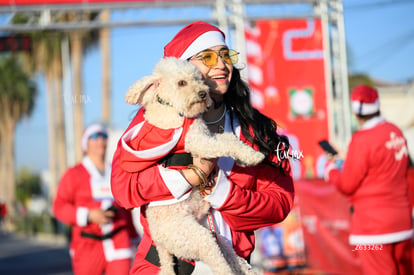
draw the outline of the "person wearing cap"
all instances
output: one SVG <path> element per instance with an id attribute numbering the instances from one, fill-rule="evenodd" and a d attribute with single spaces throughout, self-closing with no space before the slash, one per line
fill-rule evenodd
<path id="1" fill-rule="evenodd" d="M 121 137 L 113 159 L 111 187 L 115 198 L 124 208 L 141 207 L 141 223 L 144 229 L 144 234 L 137 251 L 130 274 L 156 274 L 160 271 L 157 251 L 152 241 L 145 215 L 145 210 L 149 203 L 156 201 L 168 202 L 181 199 L 189 191 L 200 184 L 199 174 L 213 179 L 214 184 L 210 188 L 204 189 L 204 198 L 211 206 L 205 225 L 215 234 L 219 234 L 231 244 L 237 254 L 248 261 L 255 245 L 254 230 L 280 222 L 286 218 L 293 205 L 294 189 L 288 160 L 283 158 L 279 161 L 277 154 L 277 147 L 287 149 L 290 145 L 286 137 L 278 134 L 276 123 L 252 107 L 250 100 L 250 93 L 247 84 L 241 79 L 239 69 L 235 67 L 239 53 L 227 46 L 224 33 L 213 25 L 200 21 L 184 26 L 164 48 L 164 57 L 174 57 L 186 60 L 196 65 L 204 77 L 214 103 L 202 116 L 211 131 L 216 133 L 233 132 L 243 141 L 264 153 L 266 157 L 263 162 L 253 167 L 241 167 L 229 158 L 207 159 L 175 154 L 169 155 L 160 163 L 156 163 L 139 172 L 122 170 L 120 157 L 125 150 Z M 177 259 L 175 268 L 179 274 L 190 274 L 194 269 L 194 261 L 190 259 Z M 141 108 L 126 130 L 125 133 L 143 121 L 143 114 L 145 110 Z M 180 171 L 169 167 L 177 165 L 185 167 Z M 165 143 L 172 138 L 165 136 Z"/>
<path id="2" fill-rule="evenodd" d="M 353 135 L 344 160 L 337 156 L 329 156 L 330 162 L 325 171 L 325 176 L 327 180 L 335 185 L 339 191 L 348 197 L 352 207 L 351 224 L 349 242 L 361 261 L 362 274 L 412 274 L 411 252 L 413 235 L 411 209 L 408 196 L 408 186 L 406 177 L 409 163 L 407 143 L 400 129 L 392 123 L 386 121 L 380 114 L 380 103 L 377 90 L 367 85 L 360 85 L 351 91 L 351 106 L 360 127 Z"/>
<path id="3" fill-rule="evenodd" d="M 116 275 L 129 273 L 133 254 L 132 241 L 137 240 L 138 236 L 134 227 L 130 212 L 118 206 L 114 201 L 110 187 L 111 165 L 105 162 L 108 135 L 106 129 L 103 125 L 94 123 L 88 126 L 83 133 L 81 143 L 84 157 L 80 163 L 68 169 L 60 180 L 56 195 L 53 202 L 53 213 L 57 219 L 71 227 L 70 253 L 72 262 L 72 268 L 75 275 L 111 274 Z"/>

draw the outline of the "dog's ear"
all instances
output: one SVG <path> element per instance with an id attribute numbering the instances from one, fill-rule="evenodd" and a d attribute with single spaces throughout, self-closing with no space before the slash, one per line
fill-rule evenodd
<path id="1" fill-rule="evenodd" d="M 128 90 L 125 96 L 125 99 L 128 104 L 137 104 L 144 105 L 151 100 L 155 93 L 154 92 L 157 88 L 158 87 L 160 82 L 160 78 L 152 75 L 150 76 L 146 76 L 139 80 L 134 83 Z"/>

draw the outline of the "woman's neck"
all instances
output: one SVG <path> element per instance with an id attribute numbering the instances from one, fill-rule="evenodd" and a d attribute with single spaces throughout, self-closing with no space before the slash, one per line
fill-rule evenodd
<path id="1" fill-rule="evenodd" d="M 207 125 L 217 124 L 223 121 L 225 117 L 225 114 L 227 110 L 227 109 L 224 103 L 218 108 L 216 109 L 211 107 L 208 111 L 203 114 L 203 117 Z"/>
<path id="2" fill-rule="evenodd" d="M 91 154 L 87 155 L 98 170 L 105 170 L 105 156 L 99 156 Z"/>

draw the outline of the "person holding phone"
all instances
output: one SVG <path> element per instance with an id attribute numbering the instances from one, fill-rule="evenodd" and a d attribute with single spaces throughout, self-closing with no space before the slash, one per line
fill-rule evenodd
<path id="1" fill-rule="evenodd" d="M 117 205 L 113 198 L 110 186 L 111 165 L 105 161 L 108 134 L 106 128 L 100 124 L 92 124 L 84 130 L 82 138 L 82 149 L 84 153 L 84 158 L 80 163 L 68 169 L 61 179 L 58 188 L 53 204 L 53 213 L 57 219 L 72 227 L 71 234 L 70 251 L 73 273 L 77 275 L 99 275 L 103 274 L 110 275 L 128 275 L 133 254 L 132 245 L 140 239 L 135 229 L 130 211 L 125 210 Z"/>
<path id="2" fill-rule="evenodd" d="M 352 110 L 360 126 L 360 130 L 353 135 L 344 160 L 337 154 L 333 155 L 328 153 L 329 164 L 325 170 L 325 178 L 336 186 L 339 191 L 348 197 L 352 205 L 352 211 L 349 241 L 360 258 L 363 274 L 412 274 L 412 261 L 411 256 L 413 232 L 411 210 L 408 194 L 407 173 L 409 163 L 407 143 L 400 129 L 392 123 L 388 122 L 381 116 L 379 98 L 377 90 L 367 85 L 361 85 L 352 90 L 351 96 Z"/>

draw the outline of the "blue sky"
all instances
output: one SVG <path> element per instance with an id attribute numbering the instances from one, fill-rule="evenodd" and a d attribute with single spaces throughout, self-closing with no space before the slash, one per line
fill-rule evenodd
<path id="1" fill-rule="evenodd" d="M 394 0 L 392 5 L 386 4 L 393 1 L 369 0 L 371 1 L 344 0 L 344 12 L 347 46 L 351 54 L 348 58 L 351 64 L 350 71 L 367 73 L 376 79 L 392 82 L 404 82 L 414 78 L 414 22 L 412 18 L 414 11 L 414 1 Z M 133 82 L 145 75 L 150 74 L 154 65 L 163 56 L 163 47 L 182 26 L 165 26 L 163 27 L 126 27 L 113 29 L 111 33 L 112 91 L 112 113 L 111 126 L 118 129 L 126 129 L 137 107 L 126 105 L 123 98 L 126 91 Z M 35 108 L 31 117 L 23 120 L 18 125 L 16 131 L 16 168 L 26 167 L 34 171 L 46 170 L 48 166 L 47 114 L 44 81 L 42 77 L 38 75 L 37 80 L 39 92 Z M 101 112 L 100 53 L 98 48 L 86 54 L 84 62 L 84 92 L 88 97 L 88 101 L 84 105 L 85 125 L 99 120 Z"/>

